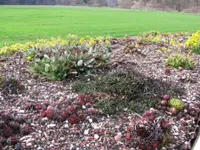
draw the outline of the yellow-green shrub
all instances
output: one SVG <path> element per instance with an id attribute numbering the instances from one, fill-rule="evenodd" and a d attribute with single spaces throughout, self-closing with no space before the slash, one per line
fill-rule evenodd
<path id="1" fill-rule="evenodd" d="M 195 63 L 193 62 L 189 56 L 184 56 L 180 54 L 174 54 L 176 55 L 172 55 L 168 57 L 165 61 L 165 65 L 171 67 L 179 69 L 177 68 L 181 67 L 187 69 L 193 69 L 195 67 Z"/>
<path id="2" fill-rule="evenodd" d="M 16 52 L 23 51 L 21 52 L 26 52 L 28 49 L 36 47 L 37 48 L 45 47 L 46 48 L 50 48 L 55 46 L 58 45 L 62 46 L 67 44 L 67 41 L 60 38 L 51 38 L 50 40 L 44 39 L 39 39 L 35 42 L 28 42 L 24 44 L 19 44 L 21 43 L 14 44 L 10 46 L 6 46 L 2 48 L 0 48 L 0 55 L 11 55 L 15 53 Z"/>
<path id="3" fill-rule="evenodd" d="M 192 36 L 187 40 L 185 44 L 187 45 L 185 46 L 194 52 L 195 52 L 200 54 L 200 30 L 196 32 L 197 33 L 192 34 Z"/>
<path id="4" fill-rule="evenodd" d="M 77 35 L 69 34 L 66 39 L 63 39 L 59 37 L 58 38 L 44 39 L 39 39 L 34 42 L 28 42 L 24 44 L 22 44 L 18 43 L 10 46 L 5 46 L 2 48 L 0 48 L 0 55 L 11 55 L 15 53 L 16 52 L 20 51 L 24 52 L 31 48 L 37 48 L 35 49 L 46 48 L 52 48 L 56 46 L 66 46 L 64 45 L 73 46 L 82 46 L 86 47 L 87 46 L 88 48 L 95 45 L 98 40 L 98 44 L 106 44 L 108 47 L 110 44 L 109 40 L 107 40 L 109 37 L 106 38 L 102 37 L 93 38 L 93 37 L 87 35 L 86 37 L 78 37 Z"/>

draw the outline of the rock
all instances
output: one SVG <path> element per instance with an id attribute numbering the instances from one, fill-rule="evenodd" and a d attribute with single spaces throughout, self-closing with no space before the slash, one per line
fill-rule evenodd
<path id="1" fill-rule="evenodd" d="M 66 125 L 65 123 L 63 127 L 65 128 L 69 128 L 69 126 L 66 122 Z"/>
<path id="2" fill-rule="evenodd" d="M 20 144 L 16 144 L 14 148 L 14 150 L 22 150 Z"/>
<path id="3" fill-rule="evenodd" d="M 121 141 L 122 135 L 122 133 L 118 133 L 114 138 L 116 142 L 117 142 Z"/>
<path id="4" fill-rule="evenodd" d="M 168 103 L 167 100 L 162 100 L 161 103 L 161 105 L 166 106 L 167 106 Z"/>
<path id="5" fill-rule="evenodd" d="M 96 114 L 97 111 L 96 108 L 93 107 L 89 108 L 90 115 L 91 114 Z"/>
<path id="6" fill-rule="evenodd" d="M 176 108 L 172 107 L 168 109 L 170 110 L 169 111 L 174 115 L 176 115 L 177 111 L 176 112 Z"/>
<path id="7" fill-rule="evenodd" d="M 83 60 L 79 60 L 77 63 L 78 68 L 79 67 L 83 66 Z"/>
<path id="8" fill-rule="evenodd" d="M 89 129 L 87 129 L 84 131 L 84 135 L 88 135 L 89 133 Z"/>
<path id="9" fill-rule="evenodd" d="M 94 119 L 90 118 L 88 119 L 91 124 L 93 121 L 93 120 Z"/>
<path id="10" fill-rule="evenodd" d="M 44 148 L 40 147 L 38 147 L 37 150 L 46 150 Z"/>
<path id="11" fill-rule="evenodd" d="M 47 128 L 51 128 L 56 127 L 56 124 L 51 124 L 47 125 Z"/>
<path id="12" fill-rule="evenodd" d="M 94 139 L 99 139 L 99 135 L 97 134 L 95 134 L 94 137 Z"/>

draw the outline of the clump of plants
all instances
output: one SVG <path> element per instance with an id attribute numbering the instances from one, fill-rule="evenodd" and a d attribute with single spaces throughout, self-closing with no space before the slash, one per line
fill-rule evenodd
<path id="1" fill-rule="evenodd" d="M 129 126 L 128 130 L 125 137 L 127 141 L 132 142 L 137 142 L 138 146 L 139 144 L 139 149 L 144 149 L 144 150 L 148 149 L 149 150 L 154 149 L 158 149 L 162 147 L 163 145 L 164 140 L 165 136 L 166 135 L 170 134 L 171 130 L 171 126 L 169 123 L 169 121 L 159 115 L 155 112 L 150 110 L 147 110 L 142 116 L 138 115 L 136 115 L 132 118 L 131 122 L 131 126 Z M 165 141 L 166 143 L 166 138 Z M 168 141 L 169 143 L 169 138 Z"/>
<path id="2" fill-rule="evenodd" d="M 169 67 L 172 67 L 178 69 L 178 68 L 193 69 L 195 68 L 195 64 L 191 59 L 189 56 L 184 56 L 180 54 L 175 54 L 177 55 L 172 55 L 168 57 L 165 61 L 165 65 Z"/>
<path id="3" fill-rule="evenodd" d="M 29 103 L 24 106 L 24 109 L 27 111 L 36 111 L 41 113 L 41 118 L 47 118 L 50 120 L 52 120 L 60 122 L 65 121 L 67 120 L 71 125 L 76 124 L 80 122 L 85 120 L 85 118 L 89 115 L 94 115 L 99 113 L 98 109 L 97 109 L 94 107 L 92 102 L 95 97 L 96 96 L 84 94 L 79 94 L 77 97 L 69 99 L 67 99 L 61 103 L 56 103 L 52 104 L 51 102 L 45 102 L 41 104 L 37 103 Z"/>
<path id="4" fill-rule="evenodd" d="M 135 72 L 129 71 L 123 71 L 117 70 L 119 71 L 114 71 L 98 77 L 92 78 L 88 83 L 87 79 L 82 79 L 78 81 L 73 84 L 72 89 L 76 92 L 99 93 L 106 93 L 106 97 L 100 97 L 98 101 L 97 102 L 97 107 L 101 109 L 106 113 L 109 112 L 107 113 L 113 112 L 108 109 L 109 107 L 114 108 L 113 111 L 115 114 L 118 110 L 123 111 L 124 107 L 129 109 L 127 110 L 134 111 L 141 114 L 146 110 L 153 107 L 157 102 L 157 100 L 152 98 L 153 95 L 159 95 L 161 92 L 169 90 L 166 88 L 170 86 L 168 85 L 152 79 L 150 78 L 144 77 L 139 74 Z"/>
<path id="5" fill-rule="evenodd" d="M 140 49 L 140 45 L 136 43 L 132 44 L 128 44 L 124 47 L 123 52 L 127 54 L 129 53 L 130 54 L 138 54 L 144 57 L 146 56 Z"/>
<path id="6" fill-rule="evenodd" d="M 67 44 L 67 40 L 66 40 L 59 38 L 52 38 L 50 39 L 39 39 L 34 42 L 27 42 L 24 44 L 17 43 L 9 46 L 7 45 L 0 49 L 0 55 L 11 55 L 17 52 L 22 51 L 20 52 L 24 52 L 28 51 L 28 49 L 36 47 L 37 48 L 45 47 L 46 48 L 55 47 L 53 46 L 58 45 L 62 46 Z"/>
<path id="7" fill-rule="evenodd" d="M 197 33 L 192 34 L 192 36 L 187 40 L 185 44 L 186 44 L 187 48 L 198 54 L 200 54 L 200 30 L 196 32 Z"/>
<path id="8" fill-rule="evenodd" d="M 67 44 L 65 45 L 57 45 L 53 47 L 48 48 L 46 47 L 35 47 L 31 49 L 29 49 L 25 57 L 27 58 L 25 59 L 29 61 L 29 68 L 32 73 L 40 74 L 41 75 L 46 76 L 52 80 L 62 80 L 66 78 L 68 74 L 73 74 L 84 73 L 94 69 L 106 66 L 107 63 L 109 59 L 110 50 L 109 46 L 108 48 L 109 42 L 106 40 L 96 40 L 92 38 L 88 40 L 80 39 L 80 40 L 75 36 L 71 36 Z"/>
<path id="9" fill-rule="evenodd" d="M 24 136 L 29 134 L 34 131 L 33 127 L 27 124 L 25 120 L 25 118 L 21 118 L 14 116 L 13 116 L 11 112 L 7 113 L 3 112 L 0 112 L 0 147 L 2 150 L 4 146 L 9 145 L 14 149 L 15 145 L 19 143 L 20 136 L 22 135 Z"/>

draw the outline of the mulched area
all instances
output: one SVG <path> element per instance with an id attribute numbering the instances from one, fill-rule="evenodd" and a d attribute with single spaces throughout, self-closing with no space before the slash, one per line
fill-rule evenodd
<path id="1" fill-rule="evenodd" d="M 17 94 L 11 94 L 6 96 L 1 93 L 0 102 L 0 111 L 5 113 L 14 114 L 19 117 L 23 117 L 29 125 L 33 127 L 33 132 L 25 136 L 20 134 L 18 135 L 19 141 L 15 146 L 16 150 L 22 149 L 25 150 L 61 150 L 59 149 L 68 150 L 121 150 L 119 149 L 130 150 L 140 149 L 135 143 L 127 140 L 125 136 L 128 131 L 127 127 L 130 125 L 131 121 L 134 117 L 134 114 L 106 115 L 102 114 L 101 110 L 91 111 L 91 107 L 81 106 L 80 111 L 81 113 L 85 113 L 85 119 L 77 124 L 70 124 L 69 120 L 63 121 L 52 120 L 45 117 L 41 117 L 41 110 L 26 109 L 27 104 L 40 104 L 45 105 L 48 103 L 55 107 L 62 104 L 70 105 L 78 95 L 72 92 L 71 87 L 73 81 L 67 80 L 67 82 L 59 81 L 50 81 L 44 78 L 31 75 L 28 70 L 21 57 L 16 55 L 10 58 L 4 65 L 5 68 L 9 77 L 17 79 L 25 86 L 25 90 Z M 111 55 L 111 68 L 119 69 L 124 68 L 135 71 L 147 77 L 165 82 L 173 83 L 173 85 L 184 89 L 183 94 L 178 97 L 180 99 L 185 103 L 185 109 L 180 115 L 172 115 L 167 109 L 160 106 L 152 109 L 156 111 L 161 111 L 164 116 L 169 119 L 173 127 L 172 137 L 174 142 L 167 146 L 168 148 L 164 147 L 161 149 L 191 149 L 191 140 L 196 136 L 194 132 L 198 126 L 200 105 L 200 57 L 194 54 L 192 57 L 196 64 L 196 68 L 193 70 L 175 69 L 170 69 L 170 73 L 166 73 L 165 70 L 164 60 L 168 53 L 164 54 L 159 54 L 155 51 L 158 49 L 158 45 L 147 44 L 142 47 L 140 51 L 132 54 L 123 52 L 123 50 L 126 45 L 126 40 L 113 39 L 112 48 L 113 46 L 113 51 Z M 12 149 L 13 145 L 6 144 L 5 149 Z M 136 42 L 133 38 L 129 43 Z"/>

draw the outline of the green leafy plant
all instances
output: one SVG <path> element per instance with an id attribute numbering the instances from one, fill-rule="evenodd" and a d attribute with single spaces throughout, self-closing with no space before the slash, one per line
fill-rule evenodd
<path id="1" fill-rule="evenodd" d="M 101 67 L 106 66 L 107 63 L 109 59 L 110 49 L 108 49 L 106 44 L 103 42 L 100 43 L 94 40 L 90 40 L 90 41 L 85 43 L 85 42 L 77 40 L 70 40 L 67 45 L 56 45 L 53 47 L 36 47 L 29 49 L 27 53 L 25 53 L 25 57 L 29 64 L 30 71 L 34 73 L 49 77 L 52 80 L 61 80 L 65 79 L 68 74 L 76 74 L 86 72 L 89 70 L 95 69 Z M 87 46 L 90 45 L 92 46 Z"/>
<path id="2" fill-rule="evenodd" d="M 174 99 L 172 99 L 168 102 L 169 106 L 173 107 L 177 110 L 183 110 L 184 106 L 181 100 L 173 98 Z"/>
<path id="3" fill-rule="evenodd" d="M 187 69 L 193 69 L 195 67 L 195 63 L 193 62 L 189 56 L 185 56 L 178 54 L 174 55 L 172 55 L 167 58 L 165 62 L 165 65 L 169 67 L 177 68 L 177 69 L 181 67 Z"/>

